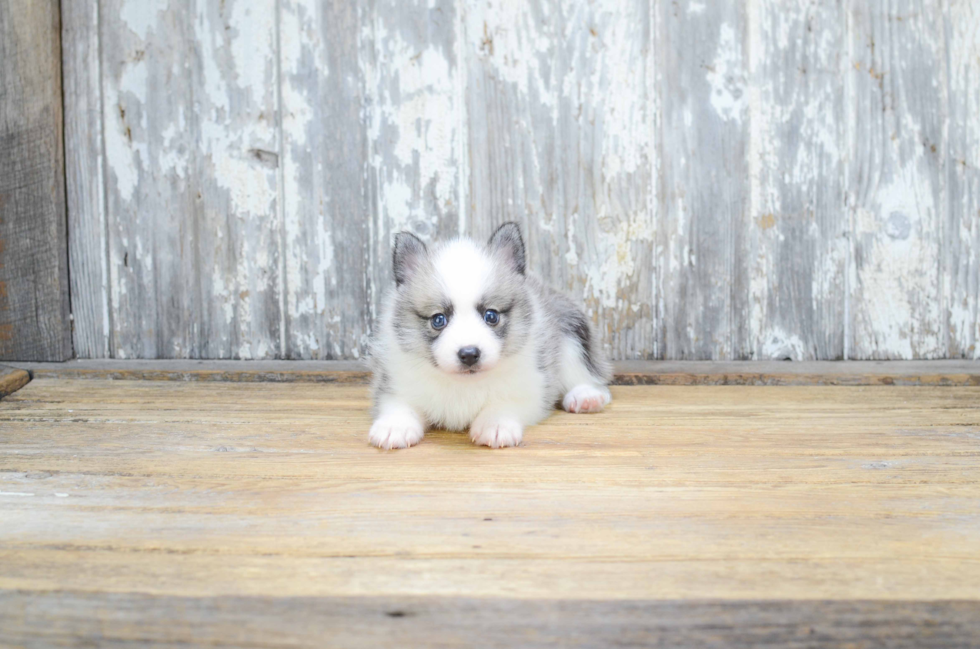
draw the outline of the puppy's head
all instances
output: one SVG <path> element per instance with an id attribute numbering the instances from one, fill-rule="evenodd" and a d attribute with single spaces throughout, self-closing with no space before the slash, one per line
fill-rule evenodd
<path id="1" fill-rule="evenodd" d="M 402 232 L 396 235 L 393 256 L 396 285 L 395 329 L 401 349 L 450 374 L 469 375 L 491 370 L 504 358 L 515 353 L 524 346 L 530 329 L 531 307 L 525 282 L 525 250 L 518 226 L 507 222 L 495 232 L 484 247 L 466 239 L 458 239 L 429 248 L 414 235 Z"/>

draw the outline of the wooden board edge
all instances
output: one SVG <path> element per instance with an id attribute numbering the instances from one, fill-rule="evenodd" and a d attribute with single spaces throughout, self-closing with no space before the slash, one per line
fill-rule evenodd
<path id="1" fill-rule="evenodd" d="M 14 393 L 26 385 L 31 381 L 31 377 L 28 371 L 4 365 L 0 365 L 0 399 Z"/>
<path id="2" fill-rule="evenodd" d="M 712 385 L 755 386 L 915 386 L 958 387 L 980 386 L 980 371 L 973 373 L 935 373 L 915 375 L 893 374 L 885 372 L 875 374 L 793 373 L 742 372 L 738 373 L 696 373 L 680 372 L 658 373 L 631 372 L 614 374 L 613 385 L 661 385 L 684 386 Z"/>
<path id="3" fill-rule="evenodd" d="M 960 387 L 980 386 L 980 362 L 971 361 L 807 362 L 794 363 L 746 362 L 717 363 L 701 362 L 630 362 L 616 363 L 613 385 L 635 385 L 692 386 L 702 385 L 799 386 L 910 386 Z M 34 378 L 182 381 L 257 382 L 297 382 L 363 384 L 370 383 L 371 373 L 366 363 L 346 361 L 182 361 L 169 360 L 140 361 L 77 360 L 64 363 L 20 363 L 16 366 L 31 373 Z"/>
<path id="4" fill-rule="evenodd" d="M 229 369 L 225 370 L 177 369 L 97 369 L 67 368 L 63 370 L 51 369 L 34 370 L 34 378 L 128 380 L 232 382 L 271 382 L 276 383 L 291 382 L 316 383 L 368 384 L 371 377 L 371 371 L 331 370 L 321 370 L 315 371 L 298 369 L 294 371 L 243 370 Z"/>
<path id="5" fill-rule="evenodd" d="M 959 600 L 937 601 L 826 600 L 539 600 L 428 596 L 303 597 L 239 596 L 190 597 L 132 593 L 88 593 L 68 591 L 0 591 L 0 643 L 57 644 L 70 639 L 66 646 L 102 646 L 135 647 L 162 644 L 205 644 L 209 646 L 276 645 L 287 629 L 293 647 L 319 647 L 327 636 L 339 646 L 356 647 L 418 646 L 461 646 L 459 638 L 479 638 L 468 646 L 584 647 L 627 646 L 743 647 L 770 646 L 842 647 L 846 646 L 931 647 L 969 647 L 980 632 L 980 602 Z"/>

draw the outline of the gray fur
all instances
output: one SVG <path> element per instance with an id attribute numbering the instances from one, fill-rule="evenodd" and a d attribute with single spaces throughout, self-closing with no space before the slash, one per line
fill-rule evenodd
<path id="1" fill-rule="evenodd" d="M 602 383 L 608 383 L 612 378 L 612 369 L 602 350 L 601 343 L 583 311 L 568 297 L 545 285 L 535 277 L 529 276 L 527 280 L 532 292 L 536 294 L 540 307 L 547 317 L 549 332 L 549 338 L 560 341 L 569 338 L 579 343 L 582 349 L 582 357 L 591 374 Z"/>
<path id="2" fill-rule="evenodd" d="M 423 259 L 427 257 L 428 250 L 423 241 L 411 233 L 401 232 L 396 235 L 392 253 L 394 277 L 397 285 L 403 284 L 410 279 Z"/>
<path id="3" fill-rule="evenodd" d="M 526 271 L 526 255 L 524 242 L 521 236 L 519 226 L 513 222 L 504 222 L 491 236 L 486 247 L 505 264 L 520 275 L 524 275 Z"/>

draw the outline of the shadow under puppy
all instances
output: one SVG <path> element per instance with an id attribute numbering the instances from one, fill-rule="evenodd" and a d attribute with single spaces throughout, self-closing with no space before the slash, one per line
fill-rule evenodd
<path id="1" fill-rule="evenodd" d="M 496 448 L 519 445 L 524 427 L 541 421 L 559 403 L 570 413 L 598 412 L 612 399 L 607 386 L 612 372 L 582 310 L 569 300 L 526 273 L 525 249 L 518 225 L 505 222 L 483 247 L 464 237 L 428 247 L 414 235 L 403 232 L 396 235 L 393 256 L 396 285 L 385 299 L 384 308 L 372 346 L 374 421 L 369 434 L 370 443 L 383 449 L 404 448 L 417 444 L 429 426 L 469 431 L 472 442 Z"/>

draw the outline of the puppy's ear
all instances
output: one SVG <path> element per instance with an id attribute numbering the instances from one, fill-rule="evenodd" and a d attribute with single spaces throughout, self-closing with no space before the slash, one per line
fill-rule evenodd
<path id="1" fill-rule="evenodd" d="M 525 275 L 526 265 L 526 256 L 524 243 L 521 235 L 519 226 L 514 222 L 506 222 L 497 229 L 489 239 L 488 246 L 490 252 L 501 256 L 518 274 Z"/>
<path id="2" fill-rule="evenodd" d="M 420 265 L 427 257 L 428 251 L 424 242 L 414 235 L 407 232 L 401 232 L 395 235 L 393 250 L 393 269 L 396 282 L 399 286 L 409 280 Z"/>

